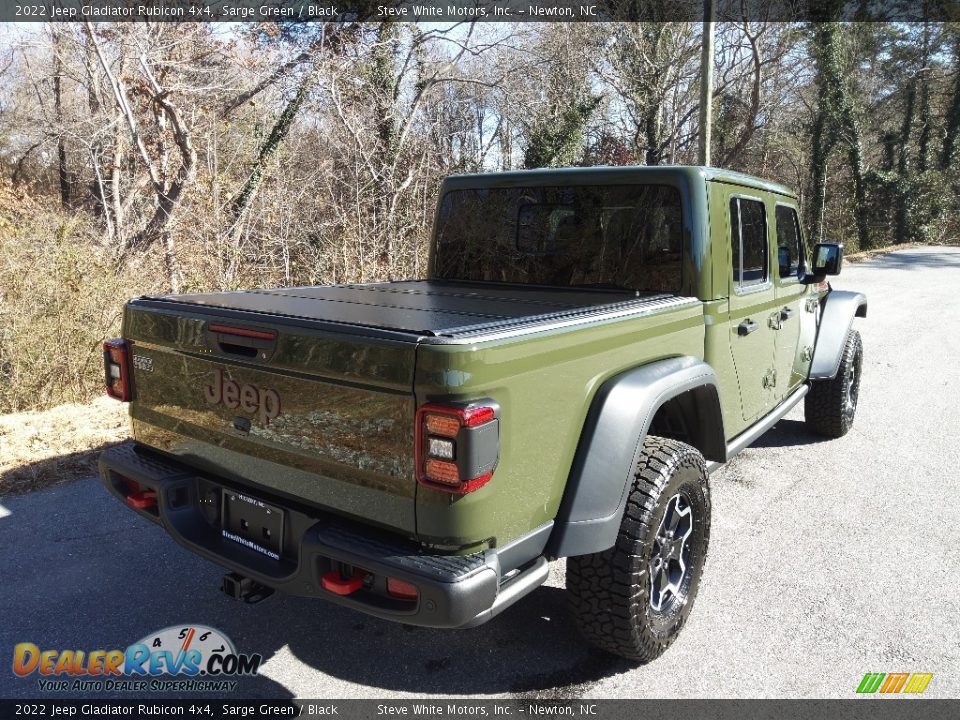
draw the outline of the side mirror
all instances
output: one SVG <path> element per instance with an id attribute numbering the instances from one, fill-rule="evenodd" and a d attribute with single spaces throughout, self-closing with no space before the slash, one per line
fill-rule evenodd
<path id="1" fill-rule="evenodd" d="M 821 282 L 829 275 L 838 275 L 841 271 L 843 256 L 843 245 L 836 243 L 818 243 L 814 246 L 812 268 L 803 281 L 808 284 Z"/>
<path id="2" fill-rule="evenodd" d="M 838 275 L 841 271 L 843 255 L 843 245 L 834 243 L 817 243 L 814 248 L 813 255 L 813 273 L 819 275 Z"/>

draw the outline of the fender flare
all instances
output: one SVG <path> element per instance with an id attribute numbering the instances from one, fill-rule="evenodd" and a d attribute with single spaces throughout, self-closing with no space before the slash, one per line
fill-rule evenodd
<path id="1" fill-rule="evenodd" d="M 686 356 L 662 360 L 629 370 L 606 381 L 596 393 L 586 418 L 547 551 L 552 557 L 565 557 L 600 552 L 614 546 L 631 485 L 633 471 L 642 449 L 643 442 L 657 411 L 664 403 L 685 393 L 694 393 L 697 426 L 708 433 L 708 440 L 701 449 L 707 459 L 723 462 L 727 459 L 716 374 L 710 366 L 698 358 Z"/>
<path id="2" fill-rule="evenodd" d="M 842 357 L 848 334 L 852 326 L 854 317 L 867 317 L 867 298 L 863 293 L 848 291 L 830 291 L 823 302 L 813 357 L 811 361 L 808 379 L 813 380 L 824 380 L 836 377 Z"/>

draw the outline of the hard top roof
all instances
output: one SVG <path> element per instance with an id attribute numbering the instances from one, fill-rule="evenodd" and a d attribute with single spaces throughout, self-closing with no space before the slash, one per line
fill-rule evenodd
<path id="1" fill-rule="evenodd" d="M 666 165 L 662 166 L 606 166 L 555 168 L 457 175 L 450 176 L 443 182 L 446 190 L 482 187 L 502 187 L 521 186 L 532 183 L 541 184 L 569 183 L 574 184 L 589 184 L 593 182 L 608 184 L 619 182 L 656 182 L 670 176 L 685 177 L 690 182 L 698 180 L 722 182 L 770 192 L 795 198 L 797 193 L 784 185 L 739 172 L 704 166 Z"/>

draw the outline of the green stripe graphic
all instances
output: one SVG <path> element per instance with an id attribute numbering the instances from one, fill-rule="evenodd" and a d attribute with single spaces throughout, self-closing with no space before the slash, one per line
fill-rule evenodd
<path id="1" fill-rule="evenodd" d="M 884 673 L 866 673 L 856 691 L 858 693 L 875 693 L 880 686 L 886 674 Z"/>

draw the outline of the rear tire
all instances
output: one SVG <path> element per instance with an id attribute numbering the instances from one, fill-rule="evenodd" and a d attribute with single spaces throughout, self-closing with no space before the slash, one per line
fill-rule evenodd
<path id="1" fill-rule="evenodd" d="M 678 636 L 692 608 L 697 592 L 708 546 L 710 526 L 710 501 L 707 469 L 702 455 L 694 448 L 678 441 L 651 436 L 646 439 L 635 472 L 615 546 L 601 553 L 567 558 L 567 588 L 577 625 L 587 640 L 604 650 L 638 662 L 650 662 L 662 654 Z"/>
<path id="2" fill-rule="evenodd" d="M 857 331 L 851 330 L 848 334 L 841 361 L 836 377 L 832 379 L 813 381 L 805 400 L 805 421 L 808 429 L 818 434 L 832 438 L 838 438 L 847 434 L 853 425 L 858 402 L 863 353 L 861 337 Z"/>

